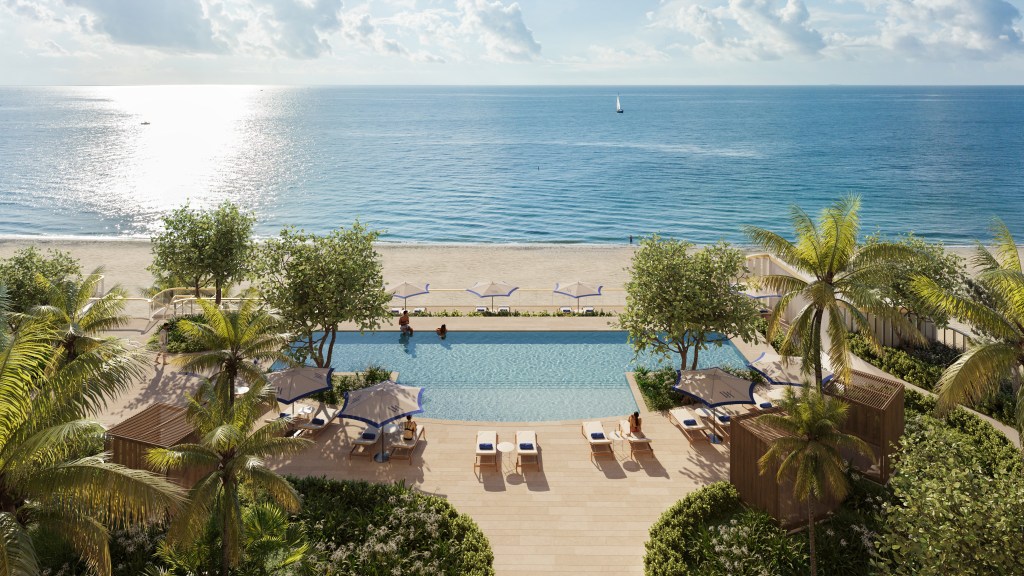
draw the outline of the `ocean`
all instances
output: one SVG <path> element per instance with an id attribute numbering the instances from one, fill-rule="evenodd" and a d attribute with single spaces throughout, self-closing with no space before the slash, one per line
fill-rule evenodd
<path id="1" fill-rule="evenodd" d="M 1024 87 L 368 87 L 148 86 L 140 87 L 0 87 L 0 236 L 145 237 L 159 229 L 161 215 L 185 203 L 204 208 L 229 199 L 258 215 L 257 235 L 274 235 L 284 224 L 319 232 L 359 221 L 382 232 L 382 241 L 426 243 L 619 243 L 654 233 L 706 244 L 722 239 L 743 244 L 742 225 L 751 224 L 787 233 L 791 205 L 814 213 L 845 193 L 861 194 L 863 231 L 891 235 L 911 231 L 930 240 L 957 246 L 988 238 L 991 218 L 999 216 L 1024 240 Z M 617 94 L 626 112 L 614 113 Z"/>

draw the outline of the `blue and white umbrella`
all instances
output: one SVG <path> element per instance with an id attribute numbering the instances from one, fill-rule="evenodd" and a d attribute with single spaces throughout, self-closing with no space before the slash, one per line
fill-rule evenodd
<path id="1" fill-rule="evenodd" d="M 401 385 L 389 379 L 374 385 L 345 393 L 345 402 L 338 416 L 360 421 L 379 429 L 406 416 L 423 412 L 422 403 L 423 388 Z M 384 449 L 384 434 L 379 432 L 381 439 L 381 449 L 376 458 L 380 463 L 387 459 Z"/>
<path id="2" fill-rule="evenodd" d="M 491 297 L 491 307 L 493 308 L 495 297 L 508 297 L 519 288 L 503 281 L 482 281 L 465 290 L 482 298 L 487 297 Z"/>
<path id="3" fill-rule="evenodd" d="M 673 389 L 700 401 L 712 410 L 712 418 L 720 421 L 723 425 L 728 423 L 728 416 L 719 417 L 717 413 L 717 406 L 736 404 L 755 404 L 753 393 L 756 384 L 749 380 L 731 374 L 719 368 L 692 370 L 677 370 L 677 379 Z M 713 435 L 711 439 L 714 443 L 720 441 Z"/>
<path id="4" fill-rule="evenodd" d="M 400 298 L 407 303 L 408 298 L 429 293 L 429 283 L 421 286 L 407 282 L 404 282 L 388 290 L 393 298 Z"/>
<path id="5" fill-rule="evenodd" d="M 321 368 L 301 366 L 270 373 L 266 375 L 267 382 L 275 388 L 277 399 L 286 404 L 291 404 L 299 400 L 320 392 L 327 391 L 332 388 L 331 376 L 334 368 Z"/>
<path id="6" fill-rule="evenodd" d="M 801 357 L 783 356 L 773 353 L 762 353 L 758 358 L 748 364 L 750 368 L 760 373 L 771 383 L 777 385 L 803 386 L 813 379 L 813 375 L 804 375 L 803 370 L 803 361 Z M 822 355 L 823 373 L 822 384 L 828 383 L 834 377 L 827 356 Z"/>
<path id="7" fill-rule="evenodd" d="M 592 296 L 600 296 L 603 286 L 601 285 L 596 285 L 580 281 L 565 284 L 557 283 L 553 292 L 571 297 L 577 299 L 577 307 L 579 312 L 579 299 Z"/>

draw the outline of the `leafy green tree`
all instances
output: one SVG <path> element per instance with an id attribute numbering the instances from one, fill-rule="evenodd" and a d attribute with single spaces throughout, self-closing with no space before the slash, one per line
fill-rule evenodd
<path id="1" fill-rule="evenodd" d="M 654 236 L 641 241 L 641 246 L 634 255 L 626 288 L 627 294 L 626 308 L 619 318 L 619 326 L 628 331 L 630 340 L 637 352 L 649 350 L 666 357 L 674 353 L 680 356 L 680 367 L 684 369 L 691 349 L 693 353 L 691 368 L 697 369 L 700 351 L 712 344 L 720 346 L 724 340 L 711 337 L 717 333 L 749 340 L 755 339 L 758 306 L 753 300 L 735 288 L 735 282 L 746 272 L 744 256 L 740 251 L 722 243 L 691 252 L 693 244 Z"/>
<path id="2" fill-rule="evenodd" d="M 940 411 L 946 411 L 960 403 L 974 403 L 997 391 L 1004 380 L 1010 379 L 1018 382 L 1024 365 L 1024 275 L 1014 238 L 1005 224 L 998 220 L 993 223 L 995 238 L 994 254 L 979 243 L 973 263 L 979 270 L 977 282 L 983 289 L 983 297 L 964 296 L 951 293 L 932 279 L 922 276 L 914 277 L 913 287 L 919 295 L 937 309 L 970 325 L 980 337 L 970 344 L 966 352 L 943 373 L 937 385 Z M 1017 386 L 1017 422 L 1018 431 L 1024 431 L 1024 387 Z"/>
<path id="3" fill-rule="evenodd" d="M 147 453 L 147 461 L 153 466 L 162 470 L 193 468 L 209 471 L 190 489 L 188 502 L 174 519 L 168 533 L 168 540 L 174 546 L 188 546 L 203 534 L 212 517 L 216 521 L 220 537 L 221 575 L 226 576 L 240 562 L 252 523 L 245 523 L 240 495 L 242 488 L 265 495 L 269 500 L 290 513 L 296 513 L 300 506 L 299 496 L 289 482 L 266 466 L 265 458 L 289 455 L 302 451 L 312 443 L 308 440 L 283 435 L 290 425 L 289 419 L 276 420 L 257 428 L 257 423 L 264 413 L 266 400 L 273 397 L 273 389 L 265 384 L 255 384 L 235 402 L 226 401 L 213 384 L 207 381 L 188 400 L 187 416 L 200 438 L 198 443 L 177 445 L 171 448 L 154 448 Z"/>
<path id="4" fill-rule="evenodd" d="M 869 456 L 873 455 L 871 449 L 863 440 L 839 431 L 847 416 L 848 405 L 840 399 L 823 394 L 810 387 L 803 387 L 801 396 L 797 397 L 790 386 L 780 404 L 783 409 L 782 413 L 768 413 L 758 417 L 760 421 L 780 431 L 782 435 L 773 441 L 766 452 L 758 461 L 760 473 L 764 474 L 777 464 L 776 482 L 793 481 L 794 495 L 798 500 L 807 502 L 810 563 L 812 576 L 817 574 L 814 524 L 814 503 L 828 497 L 844 500 L 849 491 L 845 462 L 840 451 L 844 448 L 850 448 Z"/>
<path id="5" fill-rule="evenodd" d="M 890 486 L 893 497 L 883 503 L 880 518 L 882 528 L 877 537 L 885 573 L 897 576 L 942 576 L 953 573 L 967 576 L 1024 574 L 1024 477 L 1021 473 L 1019 453 L 1001 461 L 991 457 L 998 450 L 987 450 L 978 444 L 979 439 L 959 431 L 928 415 L 908 419 Z"/>
<path id="6" fill-rule="evenodd" d="M 6 285 L 9 298 L 9 311 L 16 313 L 27 313 L 32 307 L 47 303 L 47 295 L 46 288 L 38 282 L 39 275 L 53 283 L 79 279 L 82 273 L 80 263 L 68 253 L 58 250 L 48 250 L 45 255 L 33 245 L 18 251 L 9 258 L 0 261 L 0 284 Z"/>
<path id="7" fill-rule="evenodd" d="M 256 260 L 256 280 L 265 299 L 280 315 L 289 331 L 301 341 L 303 354 L 320 368 L 330 366 L 339 322 L 354 322 L 360 331 L 378 329 L 389 316 L 386 307 L 391 298 L 384 288 L 381 262 L 373 244 L 379 234 L 366 228 L 356 221 L 351 228 L 336 230 L 326 235 L 315 235 L 289 228 L 283 229 L 278 237 L 265 241 Z"/>
<path id="8" fill-rule="evenodd" d="M 32 313 L 43 316 L 57 328 L 60 334 L 60 346 L 64 349 L 65 361 L 72 361 L 83 349 L 96 345 L 99 341 L 103 332 L 126 325 L 130 321 L 130 317 L 124 313 L 126 293 L 120 285 L 115 285 L 105 294 L 95 300 L 90 300 L 103 281 L 102 268 L 98 268 L 80 282 L 73 279 L 50 281 L 40 275 L 38 281 L 46 288 L 47 304 L 34 307 Z"/>
<path id="9" fill-rule="evenodd" d="M 796 237 L 795 244 L 777 233 L 747 225 L 744 230 L 754 243 L 809 277 L 809 280 L 784 274 L 772 274 L 753 279 L 782 295 L 769 322 L 768 337 L 773 340 L 788 307 L 795 303 L 801 306 L 783 339 L 781 354 L 797 353 L 807 361 L 802 365 L 813 370 L 815 382 L 820 389 L 822 377 L 822 347 L 827 341 L 830 364 L 838 382 L 849 383 L 851 375 L 849 335 L 844 313 L 850 317 L 860 333 L 880 352 L 880 346 L 867 319 L 866 312 L 890 320 L 904 337 L 918 341 L 921 335 L 877 289 L 886 282 L 889 263 L 895 260 L 917 258 L 917 253 L 908 246 L 880 242 L 858 247 L 860 199 L 856 196 L 847 196 L 823 210 L 817 223 L 796 205 L 791 208 L 791 219 Z"/>
<path id="10" fill-rule="evenodd" d="M 216 304 L 220 304 L 224 287 L 244 278 L 253 248 L 252 231 L 256 216 L 241 212 L 236 205 L 226 201 L 213 210 L 195 210 L 186 205 L 173 211 L 163 218 L 164 231 L 151 237 L 153 256 L 153 263 L 149 268 L 158 278 L 158 285 L 181 279 L 194 288 L 196 298 L 201 297 L 200 290 L 206 283 L 214 283 Z"/>
<path id="11" fill-rule="evenodd" d="M 912 287 L 912 279 L 917 276 L 923 276 L 931 279 L 948 293 L 966 297 L 970 292 L 970 281 L 963 258 L 957 254 L 946 250 L 942 243 L 929 243 L 911 233 L 898 236 L 891 242 L 912 250 L 917 254 L 916 258 L 888 260 L 880 265 L 885 271 L 879 275 L 880 282 L 877 288 L 881 296 L 897 308 L 904 308 L 911 312 L 927 317 L 940 326 L 945 326 L 949 319 L 948 315 L 921 298 Z M 865 247 L 886 243 L 879 233 L 865 238 Z"/>
<path id="12" fill-rule="evenodd" d="M 102 452 L 105 428 L 88 418 L 144 374 L 142 360 L 122 340 L 104 340 L 65 363 L 60 349 L 52 346 L 60 335 L 44 320 L 31 316 L 24 318 L 12 332 L 0 335 L 0 460 L 0 575 L 40 574 L 35 538 L 41 535 L 64 542 L 80 556 L 92 572 L 105 576 L 111 574 L 108 528 L 122 528 L 162 519 L 168 511 L 182 502 L 181 490 L 160 476 L 110 463 Z"/>
<path id="13" fill-rule="evenodd" d="M 265 372 L 256 362 L 265 362 L 268 367 L 278 361 L 287 362 L 288 358 L 283 352 L 290 344 L 289 335 L 278 331 L 280 324 L 278 319 L 266 311 L 257 299 L 250 297 L 243 299 L 238 311 L 228 311 L 205 299 L 198 300 L 203 312 L 202 321 L 182 320 L 178 323 L 178 330 L 203 351 L 181 355 L 178 361 L 183 370 L 213 375 L 224 404 L 230 405 L 234 396 L 235 386 L 240 378 L 254 388 L 266 383 Z"/>

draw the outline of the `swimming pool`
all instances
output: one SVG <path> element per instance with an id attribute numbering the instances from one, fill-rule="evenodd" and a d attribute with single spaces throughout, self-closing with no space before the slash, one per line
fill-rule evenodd
<path id="1" fill-rule="evenodd" d="M 624 331 L 521 331 L 512 332 L 466 331 L 450 332 L 444 341 L 431 332 L 422 331 L 411 337 L 402 337 L 396 332 L 339 332 L 333 351 L 333 366 L 338 371 L 362 371 L 372 363 L 400 373 L 399 383 L 424 387 L 424 417 L 452 420 L 501 421 L 550 421 L 612 417 L 633 412 L 638 408 L 623 373 L 634 369 L 633 352 Z M 728 365 L 742 367 L 747 363 L 735 346 L 727 342 L 721 347 L 713 347 L 700 353 L 701 367 Z M 641 357 L 636 364 L 654 368 L 661 364 L 652 357 Z"/>

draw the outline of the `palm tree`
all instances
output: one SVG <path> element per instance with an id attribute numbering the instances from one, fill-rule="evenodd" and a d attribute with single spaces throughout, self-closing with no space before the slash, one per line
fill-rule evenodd
<path id="1" fill-rule="evenodd" d="M 927 302 L 948 315 L 970 324 L 980 337 L 973 340 L 966 352 L 944 371 L 937 384 L 939 411 L 946 411 L 960 403 L 973 403 L 982 399 L 999 388 L 1001 382 L 1008 379 L 1019 380 L 1024 364 L 1024 275 L 1020 258 L 1012 234 L 1001 220 L 994 220 L 992 227 L 995 238 L 994 254 L 979 243 L 972 263 L 980 270 L 976 279 L 982 293 L 971 297 L 963 297 L 947 293 L 934 280 L 924 277 L 916 277 L 912 284 L 915 291 Z M 1017 386 L 1017 428 L 1024 433 L 1024 387 Z"/>
<path id="2" fill-rule="evenodd" d="M 859 438 L 841 432 L 840 428 L 847 416 L 848 404 L 837 398 L 823 394 L 809 387 L 802 388 L 802 394 L 798 398 L 790 386 L 781 404 L 784 412 L 763 414 L 758 420 L 780 431 L 783 435 L 773 441 L 766 452 L 758 461 L 760 473 L 764 474 L 774 465 L 778 465 L 776 480 L 781 483 L 790 478 L 794 483 L 794 495 L 798 500 L 807 502 L 811 575 L 816 575 L 816 559 L 814 525 L 814 503 L 829 495 L 839 500 L 844 499 L 849 491 L 844 461 L 840 452 L 841 448 L 851 448 L 869 456 L 873 455 L 869 446 Z"/>
<path id="3" fill-rule="evenodd" d="M 106 430 L 97 422 L 87 419 L 112 396 L 127 389 L 131 382 L 143 376 L 143 360 L 120 340 L 103 340 L 69 361 L 52 344 L 60 336 L 53 326 L 37 317 L 26 317 L 9 333 L 0 334 L 0 448 L 0 572 L 2 576 L 40 573 L 32 534 L 56 535 L 75 551 L 95 574 L 111 575 L 108 527 L 123 528 L 164 518 L 168 511 L 182 502 L 182 490 L 159 476 L 109 463 L 101 451 Z"/>
<path id="4" fill-rule="evenodd" d="M 829 361 L 839 383 L 849 382 L 851 373 L 849 336 L 843 313 L 848 314 L 860 332 L 880 351 L 880 347 L 867 320 L 868 312 L 889 320 L 905 337 L 916 340 L 921 337 L 915 327 L 879 296 L 875 287 L 884 270 L 882 264 L 897 258 L 915 258 L 918 254 L 907 247 L 890 243 L 878 243 L 858 248 L 859 216 L 859 196 L 847 196 L 823 210 L 817 223 L 799 207 L 791 207 L 791 218 L 796 237 L 795 244 L 772 231 L 747 225 L 744 230 L 754 243 L 808 276 L 809 280 L 783 274 L 765 275 L 754 280 L 782 295 L 770 319 L 768 337 L 774 338 L 786 309 L 793 302 L 805 302 L 784 337 L 780 353 L 789 354 L 796 352 L 805 359 L 805 370 L 813 368 L 815 385 L 820 389 L 822 378 L 822 346 L 827 335 Z"/>
<path id="5" fill-rule="evenodd" d="M 255 298 L 244 298 L 238 312 L 232 312 L 218 307 L 208 300 L 202 299 L 198 301 L 203 311 L 203 322 L 180 321 L 178 327 L 186 337 L 199 343 L 203 351 L 185 355 L 179 361 L 182 369 L 206 374 L 212 372 L 226 404 L 230 404 L 233 397 L 236 381 L 240 378 L 254 387 L 265 382 L 264 371 L 255 362 L 289 362 L 283 351 L 290 343 L 289 335 L 276 332 L 279 323 L 275 317 L 264 310 Z"/>
<path id="6" fill-rule="evenodd" d="M 168 533 L 169 540 L 173 543 L 188 545 L 203 532 L 211 518 L 215 518 L 221 541 L 221 575 L 228 576 L 230 568 L 238 564 L 245 541 L 245 526 L 238 491 L 244 486 L 261 491 L 282 508 L 294 514 L 299 509 L 299 495 L 289 483 L 266 466 L 264 458 L 295 453 L 305 449 L 311 442 L 305 439 L 283 436 L 290 423 L 287 419 L 278 419 L 254 431 L 257 420 L 265 411 L 265 399 L 274 392 L 265 384 L 254 386 L 235 402 L 226 402 L 214 385 L 207 381 L 189 399 L 188 418 L 200 437 L 199 443 L 179 445 L 171 448 L 149 450 L 146 461 L 159 469 L 199 468 L 210 470 L 191 489 L 188 503 L 175 519 Z"/>
<path id="7" fill-rule="evenodd" d="M 60 345 L 64 350 L 66 360 L 70 362 L 83 350 L 99 341 L 98 336 L 103 332 L 126 325 L 131 319 L 124 312 L 126 293 L 120 285 L 116 285 L 102 297 L 92 299 L 94 293 L 103 280 L 103 267 L 99 267 L 79 283 L 73 279 L 52 281 L 40 276 L 36 279 L 45 288 L 48 304 L 34 307 L 30 312 L 47 318 L 56 325 L 60 333 Z"/>

